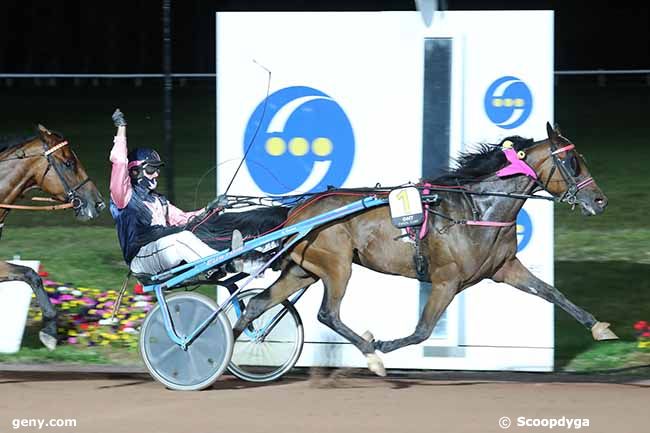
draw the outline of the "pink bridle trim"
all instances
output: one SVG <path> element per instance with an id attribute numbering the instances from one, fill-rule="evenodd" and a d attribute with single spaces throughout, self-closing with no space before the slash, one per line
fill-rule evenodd
<path id="1" fill-rule="evenodd" d="M 574 144 L 570 144 L 566 146 L 558 149 L 552 152 L 551 155 L 555 155 L 566 151 L 571 150 L 575 148 L 575 146 Z"/>
<path id="2" fill-rule="evenodd" d="M 580 190 L 591 184 L 595 183 L 594 179 L 590 177 L 585 179 L 576 185 L 577 189 Z"/>
<path id="3" fill-rule="evenodd" d="M 484 221 L 477 221 L 469 220 L 464 222 L 467 225 L 477 226 L 490 227 L 508 227 L 513 226 L 516 222 L 517 221 L 506 222 Z"/>

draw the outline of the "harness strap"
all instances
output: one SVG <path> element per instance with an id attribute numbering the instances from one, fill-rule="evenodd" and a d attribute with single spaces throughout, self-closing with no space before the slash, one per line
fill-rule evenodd
<path id="1" fill-rule="evenodd" d="M 47 206 L 40 206 L 18 205 L 6 204 L 0 203 L 0 208 L 11 209 L 23 210 L 44 211 L 49 211 L 65 209 L 71 208 L 75 207 L 73 203 L 67 203 L 55 205 Z"/>
<path id="2" fill-rule="evenodd" d="M 491 227 L 508 227 L 512 226 L 517 222 L 515 221 L 506 222 L 488 221 L 482 221 L 466 220 L 468 221 L 463 221 L 459 223 L 472 226 Z"/>

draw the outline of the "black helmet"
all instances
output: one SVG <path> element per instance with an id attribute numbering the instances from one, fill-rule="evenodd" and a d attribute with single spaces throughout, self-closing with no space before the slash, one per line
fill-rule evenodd
<path id="1" fill-rule="evenodd" d="M 144 169 L 148 167 L 155 167 L 157 168 L 165 164 L 161 160 L 160 156 L 155 150 L 148 148 L 136 148 L 128 153 L 127 160 L 128 158 L 128 166 L 129 170 L 138 167 Z"/>

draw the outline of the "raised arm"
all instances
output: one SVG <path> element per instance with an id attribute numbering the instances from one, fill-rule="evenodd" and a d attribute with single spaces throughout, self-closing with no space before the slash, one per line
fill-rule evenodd
<path id="1" fill-rule="evenodd" d="M 128 172 L 127 146 L 126 131 L 126 121 L 122 112 L 118 108 L 112 115 L 113 122 L 117 128 L 117 133 L 114 139 L 114 144 L 110 154 L 110 159 L 112 166 L 110 184 L 110 192 L 113 203 L 120 209 L 125 208 L 128 204 L 132 194 L 132 188 Z"/>

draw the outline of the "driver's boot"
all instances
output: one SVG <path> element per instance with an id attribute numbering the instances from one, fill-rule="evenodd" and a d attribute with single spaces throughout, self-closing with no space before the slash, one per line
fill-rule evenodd
<path id="1" fill-rule="evenodd" d="M 241 233 L 239 230 L 235 229 L 232 234 L 231 251 L 235 251 L 243 249 L 243 238 Z M 231 272 L 242 272 L 243 268 L 243 259 L 239 256 L 232 260 L 227 269 Z"/>

